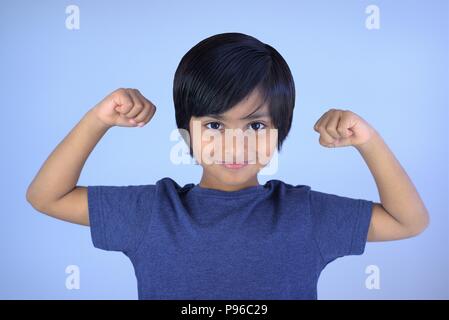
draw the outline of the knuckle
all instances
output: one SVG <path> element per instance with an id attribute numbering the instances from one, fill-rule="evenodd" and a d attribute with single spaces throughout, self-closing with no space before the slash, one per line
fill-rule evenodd
<path id="1" fill-rule="evenodd" d="M 123 106 L 124 106 L 124 113 L 127 114 L 131 112 L 129 111 L 131 111 L 133 107 L 133 103 L 131 102 L 125 102 Z"/>
<path id="2" fill-rule="evenodd" d="M 144 101 L 143 104 L 144 108 L 149 110 L 153 109 L 152 108 L 151 104 L 147 101 Z"/>
<path id="3" fill-rule="evenodd" d="M 145 117 L 141 120 L 146 123 L 151 119 L 152 115 L 150 114 L 149 114 L 145 115 Z"/>
<path id="4" fill-rule="evenodd" d="M 135 117 L 139 122 L 144 120 L 148 115 L 148 112 L 142 112 Z"/>
<path id="5" fill-rule="evenodd" d="M 134 118 L 136 122 L 142 122 L 145 118 L 145 116 L 144 116 L 138 115 L 140 116 L 137 116 Z"/>
<path id="6" fill-rule="evenodd" d="M 321 137 L 319 140 L 319 143 L 322 145 L 328 145 L 329 143 L 325 138 Z"/>

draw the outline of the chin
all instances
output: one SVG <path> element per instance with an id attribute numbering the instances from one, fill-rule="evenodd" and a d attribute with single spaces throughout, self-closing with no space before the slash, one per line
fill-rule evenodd
<path id="1" fill-rule="evenodd" d="M 223 184 L 235 186 L 241 185 L 246 183 L 257 175 L 258 170 L 256 170 L 250 166 L 240 169 L 236 170 L 232 169 L 228 169 L 221 167 L 215 169 L 215 175 Z"/>

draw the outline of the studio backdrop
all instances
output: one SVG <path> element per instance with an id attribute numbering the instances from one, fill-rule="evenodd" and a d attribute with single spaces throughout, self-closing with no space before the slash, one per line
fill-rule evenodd
<path id="1" fill-rule="evenodd" d="M 289 65 L 295 81 L 296 97 L 292 128 L 279 154 L 277 169 L 260 176 L 260 183 L 275 178 L 295 185 L 304 184 L 324 192 L 380 202 L 375 182 L 359 153 L 353 148 L 322 148 L 313 127 L 317 119 L 329 108 L 349 109 L 366 119 L 382 136 L 412 179 L 430 214 L 430 225 L 421 235 L 405 240 L 367 243 L 364 255 L 338 259 L 324 269 L 318 284 L 318 299 L 449 299 L 448 175 L 449 65 L 448 2 L 444 0 L 420 1 L 416 0 L 266 1 L 134 1 L 19 1 L 1 1 L 0 10 L 0 84 L 2 112 L 1 139 L 1 207 L 0 240 L 2 251 L 0 271 L 0 299 L 137 299 L 137 286 L 132 264 L 123 253 L 102 251 L 93 247 L 89 228 L 55 219 L 37 211 L 26 200 L 27 187 L 49 154 L 88 111 L 105 96 L 117 88 L 137 88 L 157 106 L 157 113 L 148 125 L 141 128 L 112 128 L 99 142 L 85 164 L 77 185 L 131 185 L 150 184 L 164 177 L 171 177 L 181 184 L 198 183 L 201 176 L 200 165 L 173 162 L 172 149 L 181 141 L 174 133 L 176 126 L 172 91 L 175 70 L 184 54 L 201 40 L 218 33 L 239 32 L 250 35 L 276 48 Z"/>

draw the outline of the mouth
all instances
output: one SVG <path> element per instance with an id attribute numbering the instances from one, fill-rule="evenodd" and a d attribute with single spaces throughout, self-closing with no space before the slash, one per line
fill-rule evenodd
<path id="1" fill-rule="evenodd" d="M 219 162 L 217 163 L 228 169 L 230 169 L 235 170 L 240 169 L 247 166 L 248 164 L 248 162 L 244 161 L 246 162 L 240 163 L 233 163 Z"/>

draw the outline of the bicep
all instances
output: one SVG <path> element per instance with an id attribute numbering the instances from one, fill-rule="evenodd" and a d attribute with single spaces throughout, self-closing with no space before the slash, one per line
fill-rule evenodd
<path id="1" fill-rule="evenodd" d="M 389 213 L 385 209 L 380 203 L 373 203 L 372 210 L 372 215 L 368 232 L 368 236 L 367 241 L 380 241 L 397 240 L 407 238 L 411 236 L 409 231 L 402 225 Z"/>
<path id="2" fill-rule="evenodd" d="M 40 211 L 53 217 L 62 220 L 78 224 L 83 225 L 89 226 L 89 214 L 88 209 L 87 188 L 82 186 L 76 186 L 73 190 L 65 195 L 61 198 L 47 205 L 39 210 Z"/>

